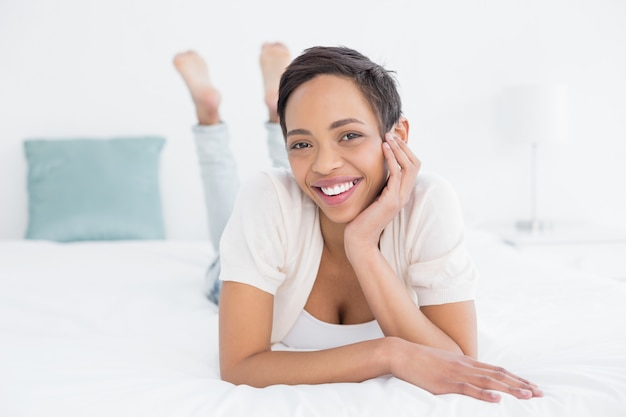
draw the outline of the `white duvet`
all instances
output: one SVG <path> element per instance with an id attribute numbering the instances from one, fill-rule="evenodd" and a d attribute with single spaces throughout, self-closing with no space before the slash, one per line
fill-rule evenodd
<path id="1" fill-rule="evenodd" d="M 501 403 L 491 404 L 459 395 L 434 396 L 393 377 L 381 377 L 361 383 L 288 386 L 282 385 L 261 389 L 231 385 L 218 378 L 217 309 L 203 295 L 203 275 L 211 254 L 211 247 L 205 242 L 120 242 L 65 244 L 25 241 L 0 241 L 0 417 L 45 416 L 176 416 L 430 416 L 626 416 L 626 283 L 562 267 L 542 259 L 526 257 L 487 234 L 473 230 L 468 241 L 481 275 L 478 298 L 480 359 L 500 365 L 539 384 L 546 397 L 522 401 L 504 394 Z"/>

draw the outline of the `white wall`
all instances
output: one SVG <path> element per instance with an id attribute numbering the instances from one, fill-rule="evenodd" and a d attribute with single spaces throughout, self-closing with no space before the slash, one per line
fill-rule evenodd
<path id="1" fill-rule="evenodd" d="M 502 141 L 496 128 L 495 98 L 502 85 L 530 81 L 562 81 L 570 84 L 572 101 L 570 144 L 545 148 L 540 155 L 540 213 L 549 218 L 593 220 L 626 228 L 626 193 L 622 184 L 626 178 L 626 4 L 620 0 L 487 0 L 481 1 L 369 0 L 297 2 L 292 0 L 242 1 L 164 0 L 0 0 L 0 238 L 20 238 L 27 225 L 26 167 L 20 142 L 27 137 L 100 136 L 155 133 L 169 138 L 163 156 L 162 183 L 168 234 L 173 238 L 202 238 L 206 236 L 203 202 L 189 127 L 195 122 L 190 100 L 170 61 L 177 51 L 194 48 L 209 59 L 212 76 L 224 95 L 222 116 L 230 123 L 242 176 L 267 164 L 262 123 L 265 119 L 257 52 L 264 40 L 284 40 L 295 54 L 315 44 L 352 46 L 398 72 L 406 115 L 411 122 L 411 145 L 423 161 L 424 169 L 439 171 L 455 184 L 471 225 L 511 221 L 529 214 L 529 147 Z"/>

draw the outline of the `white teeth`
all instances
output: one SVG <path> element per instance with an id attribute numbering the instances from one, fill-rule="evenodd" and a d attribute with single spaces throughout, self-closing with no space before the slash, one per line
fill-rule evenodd
<path id="1" fill-rule="evenodd" d="M 337 195 L 345 192 L 350 189 L 354 186 L 355 182 L 347 182 L 345 183 L 336 185 L 333 187 L 321 187 L 322 192 L 326 195 L 331 196 Z"/>

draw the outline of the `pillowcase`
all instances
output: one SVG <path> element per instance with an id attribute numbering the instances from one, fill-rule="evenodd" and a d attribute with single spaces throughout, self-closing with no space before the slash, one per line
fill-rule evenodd
<path id="1" fill-rule="evenodd" d="M 160 194 L 159 175 L 160 154 L 165 142 L 163 137 L 145 137 L 101 139 L 28 139 L 23 143 L 28 166 L 28 201 L 29 215 L 26 239 L 41 239 L 62 242 L 97 240 L 160 239 L 165 238 Z"/>

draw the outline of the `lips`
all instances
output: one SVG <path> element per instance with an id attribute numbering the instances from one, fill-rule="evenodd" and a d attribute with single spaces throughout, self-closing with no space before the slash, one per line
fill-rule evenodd
<path id="1" fill-rule="evenodd" d="M 344 177 L 342 178 L 337 178 L 317 181 L 313 185 L 314 190 L 327 205 L 337 205 L 342 203 L 349 198 L 357 187 L 360 181 L 360 178 L 350 177 Z"/>

